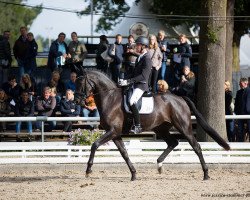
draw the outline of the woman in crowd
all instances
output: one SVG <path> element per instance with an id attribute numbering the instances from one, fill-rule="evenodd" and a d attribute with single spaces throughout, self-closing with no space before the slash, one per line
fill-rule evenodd
<path id="1" fill-rule="evenodd" d="M 185 66 L 183 69 L 183 76 L 182 74 L 181 79 L 179 84 L 180 85 L 175 88 L 173 88 L 172 92 L 180 96 L 186 96 L 190 98 L 193 102 L 195 99 L 195 74 L 190 70 L 189 66 Z"/>
<path id="2" fill-rule="evenodd" d="M 153 93 L 156 93 L 157 85 L 157 81 L 159 69 L 161 68 L 163 56 L 161 51 L 158 45 L 157 39 L 155 35 L 151 35 L 149 38 L 149 51 L 150 57 L 152 61 L 152 64 L 151 75 L 149 79 L 149 85 Z"/>
<path id="3" fill-rule="evenodd" d="M 157 86 L 158 90 L 159 95 L 160 94 L 163 94 L 167 92 L 169 88 L 169 87 L 168 83 L 164 80 L 158 80 L 157 84 L 158 88 Z"/>
<path id="4" fill-rule="evenodd" d="M 106 36 L 105 35 L 101 35 L 100 38 L 100 42 L 96 51 L 96 57 L 97 69 L 98 69 L 104 72 L 104 73 L 108 73 L 108 62 L 103 59 L 101 55 L 102 53 L 108 49 L 108 45 L 109 43 Z"/>
<path id="5" fill-rule="evenodd" d="M 38 48 L 38 46 L 34 38 L 34 37 L 33 33 L 29 32 L 27 35 L 28 47 L 27 62 L 28 62 L 29 70 L 28 69 L 27 74 L 31 75 L 33 71 L 34 71 L 37 66 L 36 59 Z"/>
<path id="6" fill-rule="evenodd" d="M 21 78 L 20 85 L 20 93 L 24 92 L 22 91 L 27 91 L 31 100 L 33 100 L 34 96 L 35 98 L 37 94 L 36 84 L 34 84 L 31 80 L 30 76 L 28 74 L 24 74 Z"/>
<path id="7" fill-rule="evenodd" d="M 62 95 L 65 93 L 65 86 L 63 82 L 62 82 L 60 78 L 60 74 L 59 71 L 53 71 L 52 73 L 52 77 L 50 81 L 48 82 L 47 86 L 49 86 L 51 88 L 55 87 L 56 89 L 56 93 L 57 91 L 56 97 L 57 103 L 60 103 Z"/>

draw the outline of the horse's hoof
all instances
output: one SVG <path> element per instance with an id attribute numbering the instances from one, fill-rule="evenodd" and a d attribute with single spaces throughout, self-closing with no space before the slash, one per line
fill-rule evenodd
<path id="1" fill-rule="evenodd" d="M 158 167 L 157 168 L 159 174 L 162 174 L 163 170 L 162 163 L 163 162 L 157 164 Z"/>
<path id="2" fill-rule="evenodd" d="M 92 173 L 92 170 L 88 171 L 86 171 L 85 177 L 88 178 L 89 178 L 91 173 Z"/>
<path id="3" fill-rule="evenodd" d="M 205 175 L 203 179 L 204 180 L 209 180 L 211 178 L 207 175 Z"/>
<path id="4" fill-rule="evenodd" d="M 131 181 L 135 181 L 136 179 L 136 174 L 132 174 Z"/>

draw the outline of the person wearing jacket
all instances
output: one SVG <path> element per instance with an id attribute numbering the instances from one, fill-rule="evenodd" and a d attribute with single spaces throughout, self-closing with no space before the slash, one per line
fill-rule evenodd
<path id="1" fill-rule="evenodd" d="M 81 67 L 83 66 L 83 62 L 86 57 L 88 52 L 87 51 L 86 47 L 84 43 L 78 40 L 78 37 L 76 32 L 72 32 L 71 35 L 72 41 L 69 43 L 68 48 L 68 57 L 67 62 L 68 62 L 72 72 L 79 72 Z"/>
<path id="2" fill-rule="evenodd" d="M 74 93 L 71 89 L 67 89 L 69 90 L 66 90 L 66 95 L 65 99 L 62 100 L 60 105 L 60 109 L 62 116 L 69 117 L 75 117 L 80 115 L 80 105 L 77 105 L 74 101 Z M 72 121 L 66 121 L 65 123 L 64 121 L 64 126 L 63 131 L 66 132 L 71 132 L 72 128 Z"/>
<path id="3" fill-rule="evenodd" d="M 54 110 L 56 106 L 56 101 L 55 97 L 51 96 L 51 88 L 49 87 L 44 87 L 43 91 L 43 95 L 37 99 L 36 104 L 36 109 L 38 112 L 38 116 L 45 116 L 49 117 L 53 115 L 54 114 Z M 47 131 L 51 132 L 54 128 L 56 126 L 56 122 L 54 121 L 48 121 L 49 125 L 48 129 Z M 37 121 L 36 125 L 37 129 L 40 129 L 41 131 L 41 121 Z"/>
<path id="4" fill-rule="evenodd" d="M 162 63 L 161 68 L 159 79 L 166 80 L 168 83 L 171 78 L 170 75 L 170 73 L 169 63 L 167 63 L 168 54 L 170 53 L 169 45 L 166 39 L 165 38 L 165 32 L 162 30 L 161 29 L 158 33 L 158 45 L 163 55 L 162 59 Z"/>
<path id="5" fill-rule="evenodd" d="M 247 78 L 241 78 L 239 82 L 240 89 L 236 92 L 236 95 L 234 107 L 234 113 L 237 115 L 243 115 L 243 106 L 242 104 L 243 100 L 243 96 L 245 88 L 247 88 L 248 82 Z M 244 142 L 244 125 L 246 122 L 246 120 L 242 119 L 238 119 L 234 121 L 236 121 L 238 126 L 237 125 L 238 129 L 236 133 L 237 142 Z"/>
<path id="6" fill-rule="evenodd" d="M 96 60 L 97 66 L 96 66 L 98 70 L 100 70 L 107 74 L 108 74 L 108 62 L 102 58 L 101 54 L 108 49 L 108 45 L 109 43 L 107 39 L 107 36 L 106 35 L 102 35 L 99 37 L 100 41 L 97 48 L 96 53 Z"/>
<path id="7" fill-rule="evenodd" d="M 23 91 L 21 95 L 21 98 L 15 106 L 15 115 L 18 117 L 28 117 L 34 116 L 34 105 L 32 101 L 30 100 L 28 91 Z M 21 121 L 17 121 L 19 122 L 16 122 L 16 133 L 20 133 L 21 127 L 22 122 Z M 27 121 L 27 125 L 28 133 L 31 134 L 32 132 L 32 123 L 31 121 Z"/>
<path id="8" fill-rule="evenodd" d="M 161 68 L 162 64 L 163 55 L 159 47 L 158 46 L 157 40 L 155 35 L 151 35 L 149 38 L 149 48 L 148 52 L 149 52 L 152 62 L 151 77 L 150 75 L 149 81 L 149 85 L 152 90 L 153 93 L 156 93 L 157 87 L 157 82 L 159 69 Z"/>
<path id="9" fill-rule="evenodd" d="M 9 41 L 10 33 L 10 31 L 6 31 L 8 30 L 4 31 L 3 35 L 0 35 L 0 83 L 2 83 L 6 81 L 6 76 L 4 76 L 4 75 L 11 66 L 12 59 L 11 54 L 11 49 Z"/>
<path id="10" fill-rule="evenodd" d="M 116 42 L 112 45 L 110 47 L 108 51 L 108 55 L 114 59 L 114 60 L 111 64 L 110 62 L 110 67 L 112 78 L 112 79 L 116 84 L 118 81 L 118 79 L 120 74 L 120 70 L 122 66 L 124 50 L 122 44 L 121 45 L 122 40 L 122 36 L 119 34 L 117 34 L 116 37 Z"/>
<path id="11" fill-rule="evenodd" d="M 231 106 L 233 98 L 232 91 L 230 89 L 230 83 L 229 81 L 225 81 L 225 111 L 225 115 L 233 115 L 233 111 Z M 234 121 L 232 119 L 228 119 L 227 121 L 226 119 L 226 128 L 228 140 L 230 142 L 235 142 L 236 137 L 235 139 L 234 126 Z"/>
<path id="12" fill-rule="evenodd" d="M 29 46 L 26 59 L 27 59 L 28 64 L 28 68 L 26 72 L 27 74 L 31 75 L 33 71 L 34 71 L 37 66 L 36 59 L 38 48 L 38 46 L 34 38 L 34 37 L 33 33 L 29 32 L 27 35 L 28 44 Z"/>
<path id="13" fill-rule="evenodd" d="M 186 96 L 192 100 L 193 102 L 195 99 L 195 74 L 190 70 L 189 66 L 185 66 L 183 69 L 183 74 L 180 81 L 179 86 L 173 88 L 172 92 L 180 96 Z"/>
<path id="14" fill-rule="evenodd" d="M 57 40 L 56 40 L 53 42 L 52 43 L 49 51 L 48 60 L 48 64 L 47 64 L 49 68 L 53 71 L 57 69 L 57 70 L 61 70 L 61 68 L 64 64 L 65 66 L 65 61 L 68 56 L 67 57 L 68 52 L 68 48 L 66 43 L 64 41 L 66 36 L 65 33 L 60 33 L 58 36 Z"/>
<path id="15" fill-rule="evenodd" d="M 0 89 L 0 117 L 4 117 L 8 116 L 9 112 L 10 114 L 11 109 L 9 103 L 7 99 L 7 96 L 4 90 L 2 89 Z M 6 122 L 0 122 L 0 132 L 5 132 L 6 130 Z"/>
<path id="16" fill-rule="evenodd" d="M 174 69 L 174 74 L 175 72 L 174 79 L 175 77 L 174 84 L 175 86 L 180 82 L 183 70 L 184 67 L 187 66 L 190 68 L 191 64 L 190 63 L 190 59 L 192 56 L 192 50 L 191 46 L 187 43 L 187 39 L 186 35 L 182 34 L 179 36 L 179 40 L 180 44 L 179 43 L 178 47 L 177 47 L 173 49 L 173 52 L 177 58 L 178 56 L 180 60 L 179 63 L 176 63 Z"/>
<path id="17" fill-rule="evenodd" d="M 17 61 L 19 69 L 19 77 L 20 77 L 25 73 L 27 73 L 27 71 L 29 68 L 29 64 L 27 58 L 28 53 L 29 49 L 29 43 L 27 39 L 27 28 L 25 27 L 21 27 L 20 30 L 21 35 L 20 36 L 15 42 L 13 49 L 14 56 Z"/>
<path id="18" fill-rule="evenodd" d="M 141 36 L 136 39 L 136 49 L 139 54 L 140 52 L 140 56 L 137 58 L 133 75 L 128 79 L 123 80 L 119 79 L 118 85 L 122 86 L 126 86 L 132 83 L 133 85 L 133 92 L 129 101 L 134 120 L 134 125 L 130 131 L 130 133 L 137 134 L 142 132 L 142 128 L 141 127 L 139 111 L 137 105 L 138 100 L 139 100 L 145 91 L 149 91 L 148 84 L 149 78 L 151 71 L 152 63 L 150 55 L 148 52 L 147 47 L 149 46 L 149 42 L 147 37 L 146 37 Z"/>

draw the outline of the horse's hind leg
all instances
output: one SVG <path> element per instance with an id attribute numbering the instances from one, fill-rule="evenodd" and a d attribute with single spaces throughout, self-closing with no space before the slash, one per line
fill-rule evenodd
<path id="1" fill-rule="evenodd" d="M 162 164 L 165 159 L 170 152 L 178 145 L 178 141 L 174 136 L 170 135 L 169 130 L 170 129 L 166 127 L 165 129 L 155 129 L 154 132 L 166 142 L 168 146 L 167 147 L 164 151 L 159 157 L 157 160 L 158 170 L 158 171 L 161 175 L 162 171 Z"/>
<path id="2" fill-rule="evenodd" d="M 204 180 L 205 180 L 209 179 L 208 172 L 208 168 L 206 164 L 199 144 L 194 136 L 192 132 L 192 126 L 191 121 L 186 121 L 186 120 L 179 123 L 174 122 L 174 126 L 185 136 L 189 143 L 192 147 L 199 158 L 204 174 Z"/>
<path id="3" fill-rule="evenodd" d="M 202 179 L 207 180 L 209 179 L 208 172 L 208 168 L 205 162 L 200 145 L 197 141 L 192 132 L 190 134 L 186 135 L 185 135 L 189 143 L 192 147 L 199 158 L 204 174 L 204 178 Z"/>
<path id="4" fill-rule="evenodd" d="M 117 137 L 119 138 L 114 138 L 113 141 L 116 145 L 122 156 L 126 162 L 130 170 L 131 174 L 131 181 L 134 181 L 136 178 L 136 171 L 131 161 L 130 160 L 127 152 L 125 146 L 121 137 Z"/>
<path id="5" fill-rule="evenodd" d="M 86 175 L 87 178 L 92 171 L 91 168 L 93 164 L 94 158 L 95 153 L 98 148 L 98 147 L 111 140 L 116 136 L 114 135 L 113 131 L 108 131 L 92 144 L 91 149 L 91 151 L 89 159 L 87 164 Z"/>

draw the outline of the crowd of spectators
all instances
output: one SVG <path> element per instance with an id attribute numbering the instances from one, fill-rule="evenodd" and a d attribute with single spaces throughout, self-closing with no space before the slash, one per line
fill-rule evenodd
<path id="1" fill-rule="evenodd" d="M 27 27 L 20 27 L 20 36 L 16 41 L 13 47 L 13 53 L 17 63 L 19 72 L 17 76 L 10 74 L 7 81 L 2 84 L 0 91 L 0 117 L 7 116 L 11 111 L 16 116 L 54 116 L 58 110 L 62 116 L 69 116 L 98 117 L 99 114 L 92 95 L 87 98 L 84 106 L 80 107 L 74 103 L 74 92 L 76 88 L 75 83 L 79 71 L 88 52 L 83 42 L 79 41 L 76 31 L 71 33 L 71 41 L 67 45 L 65 41 L 66 35 L 63 33 L 59 33 L 58 37 L 50 46 L 47 65 L 51 72 L 51 78 L 42 90 L 40 97 L 34 77 L 34 70 L 37 66 L 36 61 L 38 46 L 32 33 L 27 31 Z M 192 72 L 190 59 L 192 56 L 192 50 L 187 38 L 183 33 L 179 37 L 179 43 L 175 48 L 171 49 L 164 31 L 160 30 L 157 35 L 150 35 L 148 49 L 152 63 L 151 73 L 149 81 L 149 87 L 152 93 L 163 93 L 168 91 L 180 96 L 184 95 L 187 96 L 195 102 L 197 97 L 195 95 L 196 75 Z M 125 78 L 133 74 L 136 60 L 139 55 L 135 48 L 135 39 L 131 34 L 124 43 L 123 36 L 119 34 L 115 38 L 115 42 L 110 44 L 105 34 L 100 36 L 100 42 L 96 50 L 96 68 L 109 75 L 112 80 L 117 83 L 121 74 L 125 74 Z M 0 37 L 0 66 L 2 70 L 9 68 L 12 62 L 11 49 L 9 41 L 10 35 L 10 31 L 6 31 Z M 235 113 L 238 114 L 250 113 L 250 109 L 248 109 L 248 100 L 250 93 L 246 84 L 247 80 L 241 79 L 240 85 L 241 89 L 237 93 L 235 103 Z M 237 120 L 237 127 L 239 134 L 235 134 L 235 121 L 231 120 L 227 120 L 227 129 L 229 141 L 243 141 L 244 120 Z M 225 82 L 226 114 L 234 114 L 230 106 L 233 100 L 229 82 Z M 37 130 L 41 129 L 41 121 L 34 124 L 27 122 L 27 127 L 28 133 L 32 133 L 32 130 Z M 71 71 L 69 80 L 62 82 L 61 75 L 65 65 Z M 72 130 L 72 122 L 64 122 L 63 132 L 69 132 Z M 109 62 L 103 59 L 102 54 L 106 50 L 113 61 Z M 48 122 L 47 131 L 51 131 L 56 127 L 56 122 Z M 20 133 L 22 122 L 16 122 L 16 132 Z M 0 122 L 0 131 L 6 131 L 6 123 Z M 250 124 L 249 120 L 245 121 Z"/>

